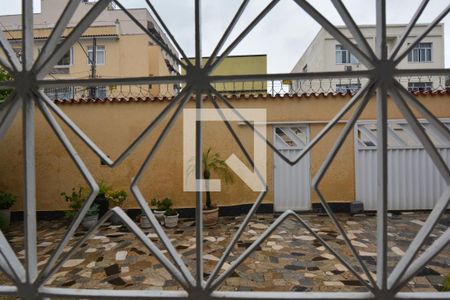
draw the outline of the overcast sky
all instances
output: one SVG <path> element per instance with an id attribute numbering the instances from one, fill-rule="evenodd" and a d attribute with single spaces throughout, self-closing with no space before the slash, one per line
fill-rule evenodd
<path id="1" fill-rule="evenodd" d="M 248 36 L 236 49 L 232 54 L 268 54 L 268 69 L 269 73 L 289 72 L 320 29 L 319 25 L 305 13 L 291 0 L 282 0 L 269 14 Z M 186 52 L 190 56 L 194 55 L 194 27 L 193 23 L 194 15 L 193 0 L 153 0 L 153 2 L 168 26 Z M 242 0 L 202 0 L 204 55 L 210 54 L 226 28 Z M 407 23 L 422 0 L 387 0 L 387 23 Z M 375 24 L 375 0 L 344 0 L 345 4 L 358 24 Z M 247 8 L 230 39 L 237 36 L 240 31 L 271 1 L 268 0 L 252 0 Z M 336 25 L 344 25 L 340 18 L 330 0 L 316 0 L 310 2 Z M 419 23 L 431 22 L 446 6 L 450 4 L 450 0 L 431 0 Z M 20 12 L 20 0 L 1 0 L 0 14 L 11 14 Z M 445 25 L 444 33 L 445 37 L 445 53 L 446 67 L 450 67 L 450 17 L 449 15 L 442 21 Z M 147 7 L 144 0 L 121 0 L 126 7 Z M 39 0 L 35 0 L 35 10 L 40 11 Z"/>

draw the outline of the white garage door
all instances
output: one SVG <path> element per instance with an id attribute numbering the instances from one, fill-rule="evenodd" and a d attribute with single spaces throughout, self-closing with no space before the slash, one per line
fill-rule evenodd
<path id="1" fill-rule="evenodd" d="M 308 210 L 311 208 L 310 195 L 310 171 L 309 154 L 302 158 L 296 165 L 292 166 L 287 163 L 274 152 L 274 209 L 277 211 L 283 211 L 288 209 L 297 210 Z M 309 134 L 307 125 L 297 125 L 295 126 L 278 126 L 274 127 L 274 144 L 279 151 L 285 156 L 291 160 L 297 159 L 308 143 Z"/>
<path id="2" fill-rule="evenodd" d="M 389 209 L 394 210 L 432 209 L 444 190 L 445 184 L 442 177 L 408 124 L 404 121 L 390 121 L 388 136 L 388 193 Z M 363 202 L 365 210 L 375 210 L 377 206 L 376 187 L 377 183 L 376 126 L 375 122 L 362 122 L 355 125 L 356 173 L 356 200 Z M 421 123 L 448 166 L 450 163 L 450 142 L 443 137 L 428 123 Z"/>

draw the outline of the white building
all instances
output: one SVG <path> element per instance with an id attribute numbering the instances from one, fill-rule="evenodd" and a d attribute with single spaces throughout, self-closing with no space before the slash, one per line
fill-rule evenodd
<path id="1" fill-rule="evenodd" d="M 325 30 L 321 29 L 292 70 L 292 73 L 310 72 L 339 71 L 351 71 L 366 70 L 365 66 Z M 398 66 L 399 69 L 424 68 L 444 68 L 444 31 L 443 24 L 439 24 L 412 50 L 406 58 L 402 60 Z M 292 90 L 295 92 L 314 92 L 315 90 L 340 92 L 353 91 L 359 89 L 364 80 L 352 79 L 329 79 L 331 80 L 295 81 L 292 82 Z M 434 89 L 446 84 L 444 79 L 438 77 L 416 78 L 412 77 L 399 81 L 406 87 L 411 90 L 420 89 Z M 387 30 L 388 52 L 392 51 L 406 28 L 406 25 L 388 25 Z M 374 25 L 364 25 L 360 27 L 361 32 L 371 47 L 375 50 L 375 45 L 376 29 Z M 417 24 L 410 34 L 400 51 L 402 51 L 420 34 L 424 31 L 428 24 Z M 344 26 L 338 27 L 346 37 L 350 38 L 352 42 L 356 43 L 348 29 Z"/>

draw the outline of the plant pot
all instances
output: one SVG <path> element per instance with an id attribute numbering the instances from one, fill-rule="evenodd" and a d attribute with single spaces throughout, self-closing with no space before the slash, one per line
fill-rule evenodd
<path id="1" fill-rule="evenodd" d="M 98 216 L 101 218 L 109 209 L 109 201 L 103 196 L 97 196 L 94 201 L 93 203 L 98 205 Z"/>
<path id="2" fill-rule="evenodd" d="M 219 213 L 219 209 L 217 206 L 217 208 L 206 210 L 205 208 L 203 211 L 203 222 L 204 226 L 212 226 L 217 224 L 218 223 Z"/>
<path id="3" fill-rule="evenodd" d="M 121 221 L 120 217 L 115 214 L 113 214 L 112 216 L 111 214 L 110 220 L 113 225 L 121 225 L 122 223 L 122 219 Z"/>
<path id="4" fill-rule="evenodd" d="M 164 226 L 164 218 L 165 220 L 164 215 L 165 211 L 163 210 L 153 210 L 153 212 L 156 218 L 162 226 L 163 224 Z"/>
<path id="5" fill-rule="evenodd" d="M 99 215 L 97 213 L 96 215 L 88 216 L 85 217 L 82 222 L 82 226 L 87 230 L 91 229 L 93 227 L 97 224 Z"/>
<path id="6" fill-rule="evenodd" d="M 169 216 L 164 215 L 164 223 L 166 227 L 171 228 L 176 227 L 178 223 L 179 215 L 180 214 L 175 214 L 177 215 Z"/>
<path id="7" fill-rule="evenodd" d="M 140 222 L 140 226 L 142 229 L 146 229 L 151 228 L 151 224 L 149 220 L 146 215 L 141 215 Z"/>
<path id="8" fill-rule="evenodd" d="M 1 229 L 5 229 L 9 227 L 10 223 L 10 217 L 11 213 L 10 209 L 1 209 L 0 212 L 0 218 L 1 222 L 0 227 Z"/>

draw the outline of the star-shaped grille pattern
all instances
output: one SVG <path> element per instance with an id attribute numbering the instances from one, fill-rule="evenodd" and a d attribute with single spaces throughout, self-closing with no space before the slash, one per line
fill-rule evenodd
<path id="1" fill-rule="evenodd" d="M 429 1 L 422 2 L 390 55 L 388 55 L 386 39 L 386 0 L 376 0 L 376 22 L 377 38 L 375 52 L 371 48 L 341 0 L 331 1 L 353 37 L 354 43 L 329 21 L 306 0 L 292 0 L 316 21 L 367 67 L 367 71 L 359 72 L 369 80 L 306 147 L 298 158 L 291 160 L 285 156 L 267 139 L 267 145 L 289 165 L 296 165 L 350 110 L 354 110 L 313 181 L 313 187 L 326 211 L 368 279 L 364 280 L 349 261 L 318 235 L 294 211 L 286 211 L 241 254 L 222 274 L 218 273 L 267 193 L 261 192 L 244 220 L 236 232 L 208 280 L 203 279 L 202 192 L 196 192 L 196 263 L 194 275 L 189 271 L 148 206 L 138 186 L 144 172 L 151 164 L 152 158 L 189 100 L 194 95 L 197 110 L 203 107 L 203 96 L 207 95 L 221 115 L 227 128 L 252 166 L 252 158 L 222 113 L 219 101 L 230 109 L 255 131 L 253 125 L 242 117 L 236 109 L 212 84 L 225 79 L 210 74 L 272 10 L 281 0 L 272 0 L 222 52 L 224 46 L 251 0 L 243 0 L 206 64 L 202 65 L 201 12 L 201 0 L 195 1 L 195 63 L 190 61 L 151 2 L 146 0 L 149 8 L 183 59 L 176 55 L 124 7 L 122 1 L 99 0 L 62 42 L 58 44 L 64 30 L 81 2 L 77 0 L 69 1 L 37 59 L 33 60 L 33 0 L 22 0 L 22 41 L 23 55 L 21 63 L 1 30 L 0 44 L 5 56 L 0 58 L 0 64 L 12 77 L 11 81 L 1 83 L 1 88 L 13 88 L 12 92 L 0 107 L 0 140 L 4 136 L 21 108 L 23 116 L 25 212 L 25 265 L 21 264 L 4 235 L 0 232 L 0 267 L 16 286 L 0 286 L 0 294 L 14 294 L 24 299 L 38 299 L 62 296 L 86 298 L 170 298 L 203 299 L 222 298 L 245 299 L 267 299 L 336 298 L 336 294 L 252 292 L 246 293 L 218 292 L 219 285 L 288 217 L 296 219 L 367 287 L 368 293 L 341 293 L 342 299 L 355 299 L 409 297 L 399 291 L 410 279 L 450 242 L 450 229 L 434 241 L 418 258 L 414 259 L 450 202 L 450 170 L 413 113 L 413 107 L 445 137 L 450 140 L 450 130 L 399 83 L 394 78 L 399 75 L 418 74 L 430 75 L 433 70 L 397 70 L 398 63 L 450 12 L 450 5 L 446 6 L 421 34 L 404 49 L 405 42 Z M 75 80 L 45 80 L 53 67 L 96 19 L 95 18 L 113 2 L 174 60 L 186 70 L 186 76 L 134 78 L 92 79 L 92 84 L 182 83 L 185 87 L 115 160 L 111 160 L 40 88 L 50 86 L 75 84 Z M 321 180 L 370 99 L 375 95 L 377 104 L 378 179 L 377 236 L 377 278 L 373 278 L 319 189 Z M 42 286 L 62 265 L 112 214 L 116 214 L 161 263 L 185 291 L 180 292 L 80 290 L 50 288 Z M 410 245 L 405 254 L 389 274 L 387 267 L 387 109 L 389 95 L 407 121 L 444 179 L 447 186 L 425 223 Z M 92 192 L 41 272 L 37 271 L 35 153 L 35 107 L 39 109 L 89 185 Z M 134 151 L 135 147 L 173 110 L 172 114 L 131 183 L 131 190 L 168 252 L 170 259 L 166 257 L 130 218 L 119 208 L 112 209 L 83 237 L 67 253 L 63 251 L 97 195 L 99 189 L 92 175 L 53 115 L 61 119 L 96 155 L 113 169 Z M 201 178 L 202 122 L 196 122 L 196 177 Z M 426 293 L 414 297 L 440 298 L 442 294 Z M 226 76 L 225 80 L 242 79 L 237 76 Z M 348 76 L 348 72 L 340 74 L 333 72 L 333 76 Z M 255 78 L 269 78 L 269 75 L 259 74 Z"/>

